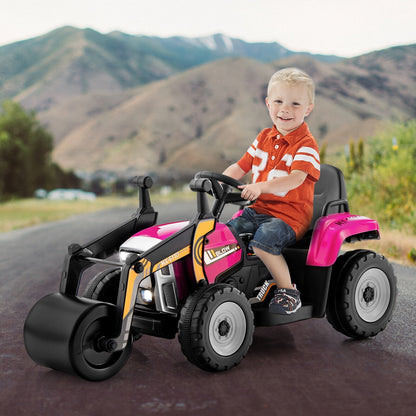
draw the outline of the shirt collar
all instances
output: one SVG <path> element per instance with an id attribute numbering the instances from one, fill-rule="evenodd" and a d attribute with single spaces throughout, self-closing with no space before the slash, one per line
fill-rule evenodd
<path id="1" fill-rule="evenodd" d="M 283 139 L 289 143 L 290 144 L 295 142 L 301 138 L 306 137 L 304 136 L 310 135 L 310 132 L 306 122 L 303 122 L 297 129 L 291 132 L 286 135 L 281 134 L 277 129 L 275 125 L 273 125 L 272 133 L 274 138 L 275 137 L 280 136 L 279 139 Z"/>

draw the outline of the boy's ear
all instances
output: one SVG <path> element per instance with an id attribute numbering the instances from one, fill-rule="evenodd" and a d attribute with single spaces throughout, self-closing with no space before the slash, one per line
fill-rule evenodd
<path id="1" fill-rule="evenodd" d="M 265 102 L 268 109 L 269 107 L 269 100 L 267 96 L 265 99 Z"/>
<path id="2" fill-rule="evenodd" d="M 314 103 L 310 103 L 308 107 L 307 106 L 307 110 L 305 116 L 309 116 L 309 115 L 312 111 L 314 107 Z"/>

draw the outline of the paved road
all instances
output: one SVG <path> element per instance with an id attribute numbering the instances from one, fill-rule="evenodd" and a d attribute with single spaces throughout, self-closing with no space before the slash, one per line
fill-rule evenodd
<path id="1" fill-rule="evenodd" d="M 1 327 L 0 354 L 0 408 L 3 415 L 90 415 L 88 416 L 165 414 L 180 415 L 268 415 L 287 414 L 293 416 L 302 415 L 415 415 L 416 403 L 416 331 L 415 327 L 416 281 L 415 269 L 395 265 L 399 289 L 398 302 L 393 319 L 386 330 L 373 339 L 362 341 L 352 341 L 332 329 L 325 319 L 316 319 L 278 327 L 255 329 L 253 344 L 247 356 L 239 366 L 228 372 L 216 374 L 207 373 L 190 364 L 182 354 L 177 340 L 166 340 L 145 336 L 134 344 L 133 352 L 126 366 L 112 379 L 98 383 L 87 382 L 79 378 L 38 366 L 26 355 L 23 344 L 22 332 L 24 320 L 31 306 L 44 295 L 58 290 L 60 271 L 67 244 L 74 242 L 84 242 L 128 218 L 134 209 L 101 212 L 0 235 L 0 305 Z M 160 221 L 189 218 L 189 208 L 173 205 L 160 207 Z"/>

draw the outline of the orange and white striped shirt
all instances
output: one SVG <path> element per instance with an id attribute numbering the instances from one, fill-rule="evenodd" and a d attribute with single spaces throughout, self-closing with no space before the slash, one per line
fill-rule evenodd
<path id="1" fill-rule="evenodd" d="M 298 187 L 285 193 L 269 194 L 261 194 L 252 207 L 256 212 L 280 218 L 293 228 L 299 240 L 308 229 L 312 218 L 314 186 L 320 175 L 320 162 L 318 146 L 305 121 L 300 127 L 284 136 L 279 133 L 275 126 L 262 130 L 247 151 L 237 163 L 246 173 L 252 170 L 252 183 L 265 181 L 290 174 L 292 170 L 301 170 L 308 174 L 304 182 Z"/>

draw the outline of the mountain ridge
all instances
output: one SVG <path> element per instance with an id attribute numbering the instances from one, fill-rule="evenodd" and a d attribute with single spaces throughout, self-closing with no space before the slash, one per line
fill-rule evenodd
<path id="1" fill-rule="evenodd" d="M 0 100 L 15 97 L 26 106 L 42 111 L 57 103 L 57 95 L 53 96 L 52 92 L 58 90 L 62 98 L 104 89 L 116 91 L 132 88 L 165 78 L 179 72 L 211 61 L 233 56 L 244 56 L 265 62 L 295 54 L 276 42 L 268 43 L 249 43 L 220 34 L 212 35 L 207 47 L 207 38 L 192 38 L 177 37 L 163 38 L 140 35 L 136 36 L 115 31 L 108 34 L 103 34 L 92 29 L 79 29 L 68 25 L 49 32 L 44 35 L 0 47 Z M 226 47 L 225 43 L 234 45 L 232 49 Z M 336 59 L 330 56 L 326 59 Z"/>
<path id="2" fill-rule="evenodd" d="M 251 44 L 219 33 L 205 38 L 186 39 L 181 37 L 163 38 L 130 35 L 116 31 L 105 35 L 90 29 L 65 27 L 36 38 L 0 47 L 0 99 L 13 98 L 26 108 L 36 110 L 39 118 L 55 137 L 54 159 L 64 167 L 81 171 L 111 170 L 123 175 L 152 172 L 165 177 L 187 177 L 199 169 L 221 170 L 244 151 L 260 129 L 269 126 L 270 122 L 264 103 L 267 81 L 274 71 L 285 66 L 297 66 L 310 74 L 316 83 L 316 107 L 307 121 L 319 144 L 325 139 L 329 147 L 345 143 L 353 137 L 370 134 L 379 127 L 382 120 L 416 117 L 416 53 L 416 45 L 404 45 L 348 59 L 325 57 L 320 59 L 308 53 L 295 54 L 278 44 Z M 273 58 L 267 63 L 261 56 Z"/>

